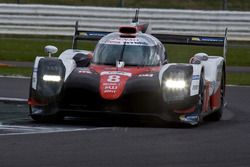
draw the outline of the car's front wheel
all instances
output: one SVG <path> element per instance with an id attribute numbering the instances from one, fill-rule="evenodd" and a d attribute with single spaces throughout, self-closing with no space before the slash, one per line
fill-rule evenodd
<path id="1" fill-rule="evenodd" d="M 64 115 L 60 113 L 48 114 L 50 115 L 44 114 L 48 110 L 50 109 L 46 107 L 46 110 L 45 107 L 36 107 L 30 106 L 30 116 L 34 121 L 41 122 L 54 122 L 63 120 L 64 116 Z"/>

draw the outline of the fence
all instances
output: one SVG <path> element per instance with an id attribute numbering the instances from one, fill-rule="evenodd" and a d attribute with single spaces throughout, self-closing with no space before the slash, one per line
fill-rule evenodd
<path id="1" fill-rule="evenodd" d="M 119 26 L 129 24 L 135 13 L 135 9 L 131 8 L 110 8 L 106 7 L 66 6 L 44 5 L 29 5 L 7 4 L 0 4 L 0 34 L 14 34 L 59 35 L 70 36 L 73 34 L 75 21 L 79 20 L 81 29 L 88 30 L 111 31 L 116 31 Z M 189 34 L 218 36 L 223 35 L 226 27 L 229 29 L 229 40 L 250 40 L 250 12 L 222 11 L 211 11 L 189 10 L 159 9 L 146 9 L 142 8 L 140 11 L 140 22 L 150 22 L 152 26 L 152 33 L 184 34 Z"/>

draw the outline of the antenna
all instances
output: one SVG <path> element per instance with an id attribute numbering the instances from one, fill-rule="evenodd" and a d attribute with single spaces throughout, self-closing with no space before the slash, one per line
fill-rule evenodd
<path id="1" fill-rule="evenodd" d="M 75 23 L 75 33 L 73 39 L 72 45 L 72 49 L 76 49 L 77 47 L 77 39 L 76 39 L 79 35 L 78 28 L 79 24 L 77 20 Z"/>
<path id="2" fill-rule="evenodd" d="M 225 31 L 224 41 L 223 52 L 223 56 L 226 62 L 227 52 L 228 45 L 227 44 L 228 32 L 228 28 L 226 28 Z"/>
<path id="3" fill-rule="evenodd" d="M 136 9 L 135 17 L 133 18 L 132 23 L 139 23 L 139 9 L 140 8 Z"/>

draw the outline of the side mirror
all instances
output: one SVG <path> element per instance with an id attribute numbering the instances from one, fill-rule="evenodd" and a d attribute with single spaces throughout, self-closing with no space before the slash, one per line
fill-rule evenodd
<path id="1" fill-rule="evenodd" d="M 75 61 L 77 65 L 77 67 L 87 67 L 89 66 L 92 59 L 92 55 L 89 55 L 81 53 L 77 53 L 73 58 Z"/>
<path id="2" fill-rule="evenodd" d="M 58 51 L 57 47 L 51 45 L 47 45 L 44 49 L 45 52 L 49 54 L 49 57 L 52 57 L 50 56 Z"/>
<path id="3" fill-rule="evenodd" d="M 168 60 L 166 58 L 163 62 L 163 65 L 168 64 Z"/>

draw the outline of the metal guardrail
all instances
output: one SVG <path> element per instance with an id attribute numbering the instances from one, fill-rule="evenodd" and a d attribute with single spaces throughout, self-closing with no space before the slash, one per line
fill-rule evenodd
<path id="1" fill-rule="evenodd" d="M 1 4 L 0 5 L 0 34 L 25 34 L 48 35 L 58 35 L 73 36 L 75 21 L 79 20 L 81 29 L 85 30 L 116 31 L 119 26 L 129 24 L 134 15 L 135 9 L 131 8 L 118 8 L 75 6 L 36 5 Z M 222 11 L 181 10 L 167 9 L 146 9 L 142 8 L 140 11 L 140 22 L 150 22 L 152 26 L 152 33 L 158 33 L 200 35 L 223 36 L 225 28 L 228 27 L 229 31 L 229 40 L 250 40 L 250 12 Z"/>

